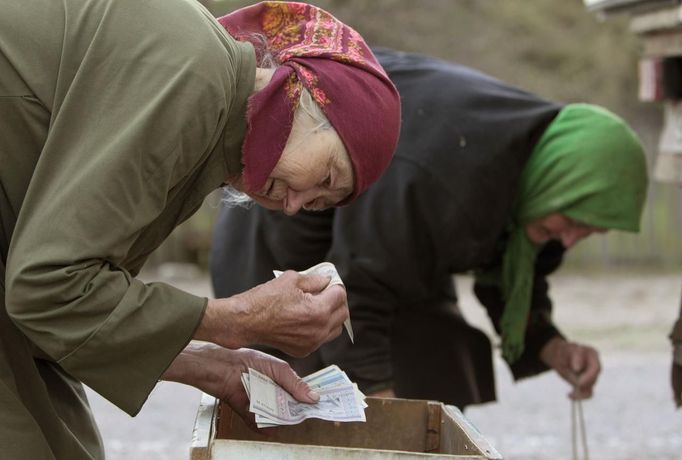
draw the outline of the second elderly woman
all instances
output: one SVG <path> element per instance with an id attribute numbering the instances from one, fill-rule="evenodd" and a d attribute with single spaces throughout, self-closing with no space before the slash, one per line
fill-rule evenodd
<path id="1" fill-rule="evenodd" d="M 589 398 L 601 370 L 596 349 L 567 340 L 553 321 L 547 276 L 560 265 L 565 251 L 590 234 L 614 229 L 637 232 L 646 194 L 647 180 L 644 152 L 638 138 L 622 119 L 602 108 L 587 104 L 556 104 L 469 68 L 421 55 L 389 50 L 374 50 L 377 57 L 401 92 L 403 126 L 395 156 L 385 174 L 369 191 L 348 207 L 313 213 L 301 213 L 291 219 L 262 209 L 223 208 L 215 232 L 211 266 L 215 292 L 222 296 L 269 279 L 273 269 L 304 269 L 325 259 L 335 264 L 348 290 L 355 343 L 342 336 L 294 366 L 304 373 L 335 362 L 366 392 L 377 395 L 440 400 L 462 407 L 495 399 L 490 338 L 467 323 L 459 308 L 452 274 L 470 271 L 475 274 L 474 290 L 501 339 L 501 350 L 516 380 L 552 369 L 572 385 L 571 398 Z"/>

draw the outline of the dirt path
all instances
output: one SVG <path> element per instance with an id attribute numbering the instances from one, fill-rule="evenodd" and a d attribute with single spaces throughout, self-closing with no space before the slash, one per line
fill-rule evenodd
<path id="1" fill-rule="evenodd" d="M 682 460 L 682 412 L 674 411 L 668 383 L 669 346 L 666 336 L 677 314 L 682 286 L 682 273 L 621 272 L 608 274 L 559 274 L 552 279 L 552 293 L 556 307 L 556 321 L 568 337 L 594 345 L 602 352 L 603 371 L 594 398 L 584 405 L 591 460 Z M 508 460 L 571 459 L 570 405 L 567 398 L 568 386 L 555 375 L 548 374 L 514 384 L 503 362 L 496 358 L 498 403 L 468 409 L 466 415 Z M 135 460 L 186 459 L 199 395 L 196 390 L 177 384 L 161 383 L 154 391 L 138 417 L 132 419 L 91 392 L 94 411 L 100 425 L 109 460 Z M 457 278 L 461 301 L 467 319 L 490 332 L 485 314 L 470 294 L 470 278 Z M 174 284 L 201 295 L 211 295 L 208 283 L 204 277 L 191 280 L 175 279 Z"/>

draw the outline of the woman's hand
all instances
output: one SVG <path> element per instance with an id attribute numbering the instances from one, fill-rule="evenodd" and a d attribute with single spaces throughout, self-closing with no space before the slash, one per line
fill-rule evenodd
<path id="1" fill-rule="evenodd" d="M 339 285 L 332 286 L 326 289 L 330 280 L 327 276 L 311 275 L 302 275 L 293 271 L 287 271 L 279 277 L 245 292 L 226 299 L 210 300 L 205 315 L 194 339 L 210 341 L 228 348 L 236 348 L 257 344 L 271 346 L 295 357 L 305 357 L 323 344 L 337 337 L 342 332 L 342 324 L 349 315 L 345 288 Z"/>
<path id="2" fill-rule="evenodd" d="M 542 361 L 554 370 L 574 388 L 568 396 L 572 399 L 586 399 L 592 397 L 593 389 L 601 370 L 598 353 L 594 348 L 576 343 L 569 342 L 559 337 L 554 337 L 542 349 L 540 355 Z"/>
<path id="3" fill-rule="evenodd" d="M 298 400 L 307 403 L 316 403 L 320 397 L 309 389 L 307 384 L 299 378 L 286 362 L 261 352 L 249 349 L 231 350 L 207 343 L 191 342 L 176 358 L 163 375 L 162 380 L 178 382 L 193 386 L 226 402 L 234 411 L 240 415 L 249 426 L 256 428 L 254 415 L 249 412 L 249 401 L 241 380 L 241 374 L 252 368 L 268 376 Z"/>

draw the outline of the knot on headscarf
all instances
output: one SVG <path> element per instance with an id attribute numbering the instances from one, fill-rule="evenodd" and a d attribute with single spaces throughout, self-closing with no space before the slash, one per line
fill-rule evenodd
<path id="1" fill-rule="evenodd" d="M 308 4 L 293 2 L 264 2 L 235 11 L 217 20 L 237 40 L 255 42 L 258 51 L 258 37 L 266 39 L 267 51 L 278 65 L 268 85 L 250 97 L 247 112 L 248 129 L 242 149 L 243 175 L 248 192 L 261 189 L 280 158 L 292 127 L 294 112 L 298 104 L 301 85 L 309 91 L 314 101 L 319 105 L 342 140 L 350 156 L 354 174 L 354 191 L 344 203 L 349 202 L 379 178 L 389 163 L 397 143 L 400 124 L 400 103 L 397 91 L 365 42 L 357 32 L 324 10 Z"/>
<path id="2" fill-rule="evenodd" d="M 525 335 L 530 308 L 535 260 L 539 249 L 526 236 L 525 225 L 554 212 L 563 214 L 578 222 L 591 226 L 637 232 L 646 196 L 648 181 L 644 151 L 636 135 L 623 120 L 607 110 L 587 104 L 570 104 L 563 108 L 546 130 L 535 147 L 521 175 L 519 189 L 515 202 L 510 237 L 504 254 L 501 272 L 482 273 L 480 277 L 483 282 L 493 281 L 500 285 L 505 299 L 505 307 L 500 326 L 502 334 L 502 353 L 507 362 L 514 363 L 523 353 Z"/>

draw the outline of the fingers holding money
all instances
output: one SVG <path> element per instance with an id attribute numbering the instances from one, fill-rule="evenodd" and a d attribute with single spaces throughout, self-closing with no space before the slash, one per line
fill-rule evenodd
<path id="1" fill-rule="evenodd" d="M 349 316 L 345 288 L 335 285 L 328 288 L 330 277 L 323 275 L 304 275 L 291 271 L 287 271 L 277 278 L 229 299 L 223 299 L 227 305 L 216 314 L 215 303 L 209 302 L 207 317 L 222 316 L 215 323 L 223 325 L 222 336 L 212 341 L 226 347 L 235 348 L 257 344 L 271 346 L 295 357 L 305 357 L 320 346 L 340 334 L 342 321 Z"/>
<path id="2" fill-rule="evenodd" d="M 298 376 L 288 363 L 265 353 L 256 350 L 248 349 L 233 350 L 221 349 L 215 355 L 216 364 L 224 367 L 222 386 L 218 392 L 217 396 L 226 401 L 235 412 L 253 429 L 257 428 L 254 416 L 249 409 L 249 398 L 243 387 L 240 376 L 249 369 L 254 369 L 268 377 L 285 390 L 296 400 L 304 403 L 313 404 L 319 402 L 319 395 L 309 387 L 307 383 Z"/>
<path id="3" fill-rule="evenodd" d="M 324 312 L 328 319 L 326 326 L 327 328 L 327 333 L 321 344 L 331 341 L 337 337 L 342 333 L 344 324 L 349 318 L 349 312 L 346 291 L 343 284 L 335 284 L 329 285 L 329 277 L 325 275 L 302 275 L 298 286 L 305 292 L 313 294 L 312 302 L 316 305 L 311 308 Z M 319 279 L 324 279 L 328 283 L 318 291 L 314 290 L 320 288 Z"/>
<path id="4" fill-rule="evenodd" d="M 324 304 L 331 306 L 331 310 L 328 325 L 328 332 L 324 343 L 328 342 L 336 338 L 342 333 L 344 323 L 349 317 L 349 312 L 345 288 L 341 285 L 335 285 L 319 294 L 318 299 Z"/>
<path id="5" fill-rule="evenodd" d="M 319 394 L 312 390 L 306 382 L 299 377 L 289 364 L 264 353 L 259 353 L 268 359 L 262 359 L 249 366 L 268 376 L 296 399 L 301 402 L 313 404 L 319 401 Z"/>
<path id="6" fill-rule="evenodd" d="M 342 331 L 341 324 L 345 325 L 352 340 L 352 329 L 350 323 L 346 291 L 333 265 L 325 263 L 313 267 L 311 273 L 300 273 L 293 271 L 277 272 L 277 278 L 242 293 L 226 299 L 210 299 L 201 323 L 194 335 L 194 339 L 216 343 L 227 348 L 235 349 L 258 344 L 271 346 L 295 357 L 304 357 L 316 350 L 323 344 L 337 337 Z"/>
<path id="7" fill-rule="evenodd" d="M 329 276 L 330 280 L 326 290 L 336 285 L 345 286 L 335 266 L 329 262 L 323 262 L 298 273 L 305 275 L 320 275 Z M 354 341 L 354 335 L 351 322 L 349 315 L 343 323 L 344 329 L 345 327 L 352 344 Z M 273 274 L 277 277 L 281 276 L 284 272 L 274 269 Z"/>
<path id="8" fill-rule="evenodd" d="M 297 276 L 297 286 L 304 292 L 315 294 L 321 292 L 328 287 L 331 279 L 328 275 L 313 274 L 305 275 L 299 275 L 293 271 L 287 271 L 281 276 Z"/>
<path id="9" fill-rule="evenodd" d="M 314 404 L 306 404 L 296 400 L 290 394 L 271 378 L 253 368 L 249 368 L 247 373 L 242 373 L 241 381 L 250 399 L 249 410 L 254 413 L 257 426 L 263 428 L 281 425 L 290 425 L 299 423 L 308 418 L 317 418 L 337 422 L 366 421 L 364 410 L 367 406 L 365 396 L 343 371 L 333 364 L 303 378 L 305 382 L 319 394 L 319 400 Z"/>
<path id="10" fill-rule="evenodd" d="M 335 285 L 316 293 L 303 291 L 302 299 L 294 298 L 290 311 L 284 311 L 285 306 L 281 305 L 282 310 L 277 312 L 278 316 L 276 320 L 280 326 L 276 328 L 274 334 L 265 335 L 261 343 L 273 346 L 295 357 L 304 357 L 316 350 L 323 344 L 341 335 L 343 322 L 349 317 L 349 313 L 345 288 Z M 308 275 L 296 275 L 306 278 Z"/>

